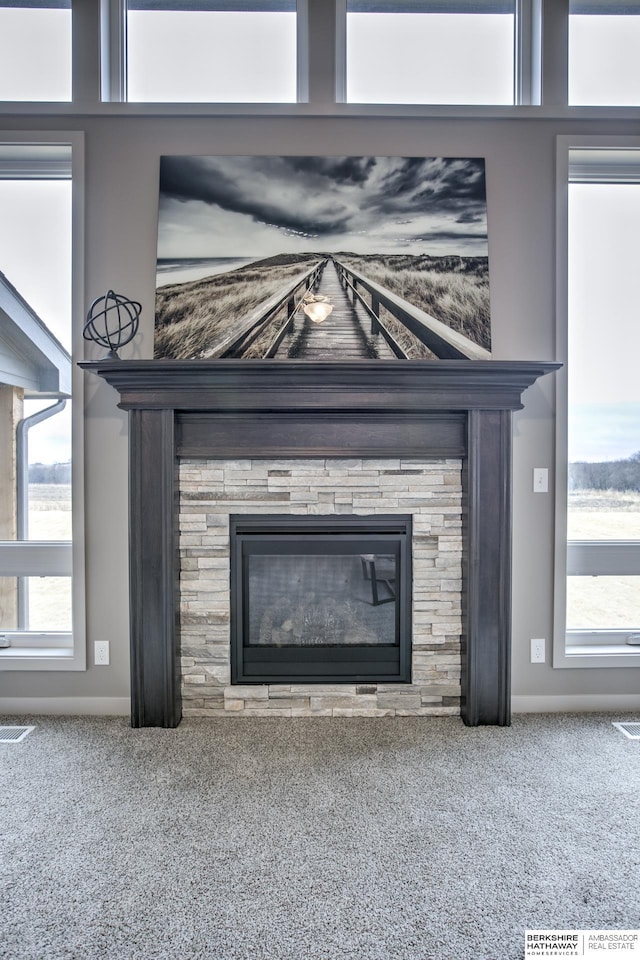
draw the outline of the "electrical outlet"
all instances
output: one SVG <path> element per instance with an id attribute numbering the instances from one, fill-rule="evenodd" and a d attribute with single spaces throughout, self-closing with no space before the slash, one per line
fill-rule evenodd
<path id="1" fill-rule="evenodd" d="M 530 642 L 530 657 L 531 663 L 545 663 L 545 638 L 532 638 Z"/>
<path id="2" fill-rule="evenodd" d="M 533 493 L 548 493 L 548 476 L 549 472 L 547 468 L 538 467 L 540 468 L 533 468 Z"/>
<path id="3" fill-rule="evenodd" d="M 94 665 L 109 665 L 110 661 L 110 645 L 109 641 L 94 641 Z"/>

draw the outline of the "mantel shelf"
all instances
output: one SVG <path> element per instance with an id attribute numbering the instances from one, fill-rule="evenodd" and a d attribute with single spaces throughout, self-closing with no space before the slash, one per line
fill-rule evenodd
<path id="1" fill-rule="evenodd" d="M 122 361 L 106 360 L 79 363 L 81 367 L 102 377 L 119 392 L 122 409 L 162 409 L 248 412 L 318 410 L 335 411 L 427 411 L 486 409 L 514 410 L 522 408 L 521 394 L 540 377 L 558 369 L 560 364 L 554 362 L 441 360 L 427 361 L 362 361 L 355 363 L 320 363 L 228 360 L 216 361 L 133 360 Z"/>

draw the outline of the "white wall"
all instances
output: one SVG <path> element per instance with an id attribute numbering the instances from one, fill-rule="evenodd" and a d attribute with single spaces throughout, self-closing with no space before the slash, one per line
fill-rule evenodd
<path id="1" fill-rule="evenodd" d="M 608 135 L 633 133 L 633 124 L 620 120 L 514 118 L 498 119 L 455 118 L 237 117 L 156 118 L 147 116 L 60 117 L 58 121 L 50 116 L 4 117 L 4 129 L 80 129 L 86 131 L 86 303 L 112 288 L 143 302 L 142 331 L 123 357 L 152 357 L 159 156 L 171 153 L 475 156 L 486 158 L 494 358 L 499 359 L 555 359 L 555 135 L 578 133 Z M 111 665 L 72 674 L 15 673 L 0 675 L 0 697 L 127 697 L 128 691 L 127 526 L 127 416 L 116 408 L 117 394 L 101 381 L 87 375 L 86 394 L 87 621 L 89 650 L 96 639 L 111 641 Z M 553 495 L 532 494 L 532 466 L 554 466 L 554 382 L 549 376 L 525 393 L 525 407 L 514 420 L 513 693 L 519 696 L 634 694 L 640 677 L 636 670 L 557 669 L 529 663 L 529 637 L 546 637 L 551 646 L 553 565 Z M 89 359 L 101 355 L 88 349 Z"/>

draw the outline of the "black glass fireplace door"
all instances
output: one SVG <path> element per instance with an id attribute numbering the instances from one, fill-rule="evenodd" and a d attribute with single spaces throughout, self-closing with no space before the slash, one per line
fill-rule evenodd
<path id="1" fill-rule="evenodd" d="M 231 518 L 231 593 L 232 683 L 299 682 L 410 682 L 411 518 L 404 516 L 380 517 L 327 517 L 249 516 Z"/>

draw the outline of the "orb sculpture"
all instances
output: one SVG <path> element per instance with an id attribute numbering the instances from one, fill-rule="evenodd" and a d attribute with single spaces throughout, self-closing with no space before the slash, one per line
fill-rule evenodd
<path id="1" fill-rule="evenodd" d="M 109 349 L 105 359 L 119 359 L 118 350 L 131 341 L 138 331 L 140 314 L 142 308 L 140 303 L 110 290 L 104 296 L 96 298 L 89 308 L 83 331 L 83 337 Z"/>

